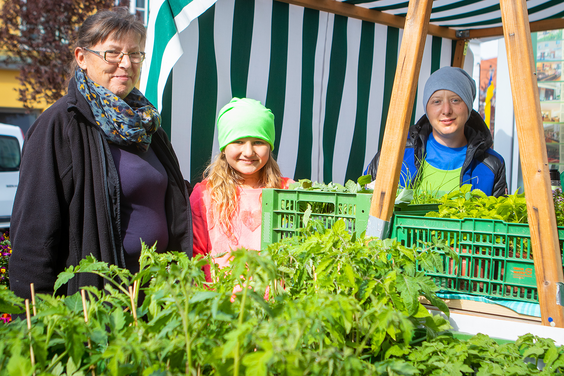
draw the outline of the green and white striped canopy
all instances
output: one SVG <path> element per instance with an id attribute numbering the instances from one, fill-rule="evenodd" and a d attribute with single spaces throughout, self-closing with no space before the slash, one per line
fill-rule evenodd
<path id="1" fill-rule="evenodd" d="M 401 20 L 407 11 L 408 1 L 388 0 L 371 1 L 355 0 L 152 0 L 146 50 L 148 55 L 143 70 L 141 89 L 162 112 L 164 125 L 171 124 L 169 131 L 185 177 L 192 182 L 199 181 L 203 170 L 218 150 L 215 122 L 218 110 L 233 97 L 249 97 L 260 101 L 275 113 L 277 159 L 284 175 L 296 179 L 306 178 L 317 181 L 343 183 L 349 179 L 356 180 L 377 151 L 383 134 L 402 35 Z M 431 20 L 434 25 L 462 30 L 474 30 L 499 27 L 501 23 L 499 0 L 435 0 Z M 431 73 L 440 67 L 452 64 L 456 36 L 452 29 L 452 38 L 440 30 L 434 35 L 431 30 L 426 42 L 419 81 L 424 83 Z M 528 0 L 527 4 L 531 22 L 547 22 L 564 17 L 564 2 L 560 0 Z M 388 24 L 370 22 L 372 14 L 384 14 Z M 413 121 L 424 113 L 417 95 Z"/>
<path id="2" fill-rule="evenodd" d="M 476 29 L 496 27 L 502 26 L 500 7 L 499 0 L 434 0 L 430 23 L 435 25 L 455 29 Z M 528 0 L 527 3 L 529 18 L 530 23 L 531 22 L 564 17 L 564 2 L 561 0 Z M 381 11 L 390 14 L 403 17 L 406 15 L 409 1 L 405 0 L 379 0 L 375 1 L 363 0 L 344 0 L 343 3 L 353 4 L 360 7 Z"/>

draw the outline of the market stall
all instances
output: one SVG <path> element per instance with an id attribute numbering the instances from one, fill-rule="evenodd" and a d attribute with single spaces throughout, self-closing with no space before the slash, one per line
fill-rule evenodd
<path id="1" fill-rule="evenodd" d="M 195 1 L 160 1 L 152 4 L 148 53 L 152 54 L 145 67 L 146 75 L 142 88 L 171 121 L 171 134 L 186 175 L 198 181 L 203 166 L 217 149 L 213 126 L 217 109 L 232 96 L 246 96 L 261 100 L 277 114 L 277 141 L 278 159 L 285 175 L 321 181 L 343 181 L 357 176 L 376 151 L 383 147 L 388 157 L 384 163 L 392 173 L 378 176 L 371 212 L 373 232 L 383 231 L 391 216 L 399 172 L 398 166 L 408 125 L 423 112 L 416 100 L 419 82 L 424 82 L 430 73 L 444 65 L 463 66 L 466 39 L 505 35 L 508 54 L 529 211 L 529 218 L 544 325 L 564 326 L 559 284 L 563 282 L 560 252 L 550 194 L 550 185 L 529 32 L 564 27 L 564 5 L 557 1 L 544 0 L 523 2 L 485 1 L 354 1 L 344 2 L 332 0 L 238 1 L 233 0 Z"/>
<path id="2" fill-rule="evenodd" d="M 214 149 L 213 125 L 193 122 L 200 110 L 209 117 L 225 94 L 256 93 L 260 76 L 254 73 L 264 65 L 252 63 L 254 47 L 239 43 L 266 36 L 265 28 L 246 30 L 247 36 L 239 39 L 246 15 L 265 23 L 264 13 L 249 12 L 269 4 L 270 15 L 288 14 L 286 18 L 271 17 L 270 36 L 294 35 L 292 14 L 300 17 L 299 39 L 306 45 L 306 21 L 317 20 L 315 49 L 298 46 L 309 65 L 293 65 L 278 54 L 285 49 L 289 57 L 290 39 L 268 48 L 270 70 L 264 70 L 266 102 L 272 85 L 285 88 L 277 149 L 286 150 L 310 128 L 324 141 L 306 152 L 333 151 L 334 157 L 315 162 L 323 178 L 338 172 L 335 162 L 345 157 L 336 147 L 343 140 L 341 116 L 353 107 L 355 123 L 349 161 L 356 142 L 372 144 L 367 131 L 372 128 L 370 103 L 377 106 L 383 136 L 374 140 L 392 157 L 379 161 L 388 174 L 379 174 L 373 194 L 362 187 L 369 181 L 325 184 L 302 180 L 288 189 L 265 189 L 261 192 L 263 249 L 232 249 L 230 264 L 223 269 L 211 258 L 192 257 L 184 252 L 160 253 L 144 244 L 137 273 L 88 257 L 58 274 L 55 290 L 82 273 L 93 273 L 108 281 L 102 290 L 88 285 L 69 297 L 35 293 L 34 283 L 30 284 L 31 299 L 21 299 L 9 290 L 5 264 L 0 264 L 0 309 L 8 313 L 25 315 L 25 320 L 1 315 L 0 375 L 71 374 L 302 375 L 561 374 L 564 369 L 564 330 L 562 323 L 562 265 L 559 240 L 564 243 L 564 226 L 556 231 L 536 84 L 527 17 L 556 17 L 536 25 L 563 27 L 560 1 L 541 0 L 461 1 L 357 1 L 309 0 L 299 2 L 309 8 L 268 0 L 156 1 L 150 28 L 153 57 L 146 79 L 156 74 L 156 82 L 145 82 L 144 88 L 172 122 L 168 127 L 180 153 L 181 163 L 193 167 L 195 153 L 194 144 L 209 142 Z M 528 223 L 513 223 L 506 217 L 480 215 L 457 219 L 416 215 L 414 205 L 393 205 L 405 132 L 416 111 L 417 81 L 426 62 L 426 45 L 449 53 L 448 64 L 462 65 L 465 40 L 473 31 L 449 29 L 436 23 L 454 19 L 431 11 L 444 12 L 474 6 L 475 27 L 494 26 L 479 32 L 494 36 L 501 20 L 483 15 L 500 12 L 507 46 L 527 199 L 516 193 L 496 198 L 464 186 L 444 196 L 461 204 L 475 196 L 486 201 L 513 200 L 521 219 L 527 217 L 522 206 L 527 206 Z M 542 324 L 484 313 L 449 309 L 443 287 L 453 286 L 477 293 L 485 302 L 514 290 L 523 301 L 541 302 Z M 395 66 L 384 81 L 391 85 L 385 105 L 377 101 L 379 88 L 366 74 L 364 57 L 369 56 L 370 72 L 378 71 L 380 32 L 392 37 L 386 40 L 386 67 Z M 187 30 L 196 52 L 191 79 L 177 64 L 179 50 L 170 55 L 169 41 L 183 42 L 177 31 Z M 527 263 L 536 273 L 535 281 L 514 281 L 500 287 L 509 273 L 504 261 Z M 380 235 L 394 211 L 393 238 L 364 238 L 361 234 Z M 12 253 L 9 233 L 0 234 L 1 263 Z M 298 110 L 300 121 L 293 138 L 286 134 L 287 120 Z M 430 71 L 442 66 L 443 54 L 430 53 Z M 301 91 L 290 91 L 292 73 L 303 77 Z M 351 97 L 349 66 L 355 67 L 357 95 Z M 229 44 L 228 62 L 210 58 Z M 492 265 L 500 281 L 487 280 L 485 271 Z M 284 61 L 285 80 L 275 81 L 281 71 L 272 67 Z M 318 92 L 309 108 L 303 99 L 308 91 Z M 362 4 L 387 8 L 385 13 L 362 8 Z M 209 265 L 213 278 L 211 286 L 202 268 Z M 473 263 L 473 258 L 485 260 L 490 255 L 493 263 Z M 298 93 L 298 107 L 287 107 Z M 234 33 L 224 36 L 214 25 Z M 476 266 L 484 275 L 471 276 Z M 299 162 L 291 155 L 287 167 Z M 370 99 L 359 96 L 361 86 Z M 402 43 L 393 44 L 395 31 Z M 457 19 L 457 27 L 471 27 Z M 356 39 L 359 50 L 349 49 Z M 345 75 L 338 81 L 335 69 Z M 387 24 L 379 30 L 375 22 Z M 316 112 L 310 119 L 303 113 Z M 240 78 L 241 69 L 249 74 Z M 468 12 L 458 16 L 472 18 Z"/>

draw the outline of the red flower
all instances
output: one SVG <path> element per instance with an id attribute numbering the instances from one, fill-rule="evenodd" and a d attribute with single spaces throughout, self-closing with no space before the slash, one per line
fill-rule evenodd
<path id="1" fill-rule="evenodd" d="M 8 323 L 12 321 L 11 315 L 6 313 L 5 313 L 0 316 L 0 321 L 3 321 L 4 323 Z"/>

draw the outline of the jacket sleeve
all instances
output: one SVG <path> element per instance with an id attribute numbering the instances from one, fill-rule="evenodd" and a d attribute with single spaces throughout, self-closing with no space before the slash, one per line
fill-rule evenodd
<path id="1" fill-rule="evenodd" d="M 72 169 L 70 152 L 65 139 L 62 116 L 49 112 L 41 115 L 28 134 L 24 143 L 19 183 L 14 203 L 11 225 L 12 255 L 9 262 L 10 289 L 23 298 L 30 298 L 30 283 L 34 283 L 35 293 L 52 294 L 57 276 L 65 267 L 67 244 L 61 244 L 61 240 L 68 229 L 68 220 L 65 214 L 69 211 L 65 198 L 71 194 L 72 186 Z"/>
<path id="2" fill-rule="evenodd" d="M 203 198 L 205 188 L 205 184 L 197 183 L 190 196 L 190 203 L 192 211 L 193 241 L 193 256 L 200 255 L 205 256 L 211 252 L 211 248 L 207 220 L 207 213 Z M 208 282 L 212 282 L 209 266 L 205 266 L 204 271 Z"/>
<path id="3" fill-rule="evenodd" d="M 508 189 L 506 179 L 506 169 L 504 161 L 503 161 L 501 166 L 497 171 L 495 175 L 494 182 L 494 186 L 492 190 L 492 196 L 499 197 L 508 193 L 507 190 Z"/>
<path id="4" fill-rule="evenodd" d="M 373 182 L 376 178 L 376 176 L 378 168 L 380 153 L 379 151 L 374 157 L 364 172 L 364 176 L 370 174 Z"/>
<path id="5" fill-rule="evenodd" d="M 193 188 L 191 184 L 188 180 L 185 180 L 185 184 L 188 192 L 189 197 L 190 196 L 193 190 Z"/>

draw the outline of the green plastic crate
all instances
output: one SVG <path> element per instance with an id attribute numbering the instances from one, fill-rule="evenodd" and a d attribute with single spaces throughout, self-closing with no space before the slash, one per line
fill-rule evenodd
<path id="1" fill-rule="evenodd" d="M 263 189 L 262 198 L 262 222 L 261 249 L 265 249 L 269 244 L 277 242 L 284 238 L 294 236 L 299 228 L 303 228 L 303 216 L 308 203 L 312 203 L 312 219 L 321 220 L 326 228 L 331 228 L 332 224 L 339 219 L 343 219 L 350 233 L 354 232 L 359 235 L 366 230 L 369 215 L 372 193 L 343 193 L 296 190 L 270 189 Z M 438 211 L 438 204 L 420 204 L 416 205 L 395 205 L 394 212 L 398 212 L 423 215 L 430 211 Z"/>
<path id="2" fill-rule="evenodd" d="M 320 220 L 326 228 L 330 228 L 339 219 L 343 219 L 351 233 L 355 232 L 359 235 L 366 230 L 368 219 L 372 194 L 364 193 L 359 194 L 275 189 L 263 189 L 262 196 L 262 222 L 261 249 L 265 249 L 268 245 L 289 237 L 296 235 L 298 229 L 303 228 L 303 216 L 308 207 L 308 203 L 312 203 L 312 219 Z"/>
<path id="3" fill-rule="evenodd" d="M 396 204 L 394 207 L 394 214 L 417 215 L 424 215 L 431 211 L 438 211 L 439 204 L 415 204 L 411 205 L 401 204 Z"/>
<path id="4" fill-rule="evenodd" d="M 529 226 L 525 224 L 509 223 L 497 220 L 469 218 L 459 219 L 436 218 L 395 214 L 393 221 L 391 238 L 396 238 L 407 247 L 418 246 L 420 241 L 431 241 L 433 237 L 446 240 L 459 255 L 458 263 L 440 251 L 444 272 L 426 272 L 442 290 L 529 302 L 538 302 L 538 296 Z M 561 251 L 564 239 L 564 227 L 558 227 Z"/>

